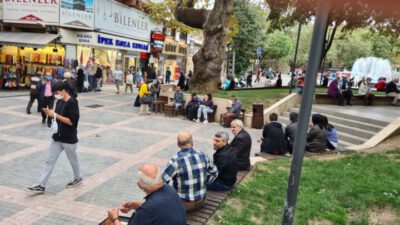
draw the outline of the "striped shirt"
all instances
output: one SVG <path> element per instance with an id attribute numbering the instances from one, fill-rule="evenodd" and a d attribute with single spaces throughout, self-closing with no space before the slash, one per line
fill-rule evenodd
<path id="1" fill-rule="evenodd" d="M 205 197 L 207 184 L 213 182 L 219 174 L 217 168 L 205 153 L 197 151 L 192 148 L 188 148 L 182 150 L 172 157 L 162 173 L 162 177 L 164 182 L 173 186 L 182 200 L 185 201 L 196 201 Z"/>

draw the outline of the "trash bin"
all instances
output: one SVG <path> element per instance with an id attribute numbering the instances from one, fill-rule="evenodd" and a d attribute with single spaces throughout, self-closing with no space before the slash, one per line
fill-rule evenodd
<path id="1" fill-rule="evenodd" d="M 264 125 L 264 121 L 263 104 L 258 103 L 254 103 L 253 106 L 253 111 L 252 124 L 252 128 L 261 129 L 262 129 Z"/>

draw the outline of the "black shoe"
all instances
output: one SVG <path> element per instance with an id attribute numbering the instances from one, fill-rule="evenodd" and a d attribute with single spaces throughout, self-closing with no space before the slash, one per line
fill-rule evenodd
<path id="1" fill-rule="evenodd" d="M 30 187 L 26 189 L 28 190 L 35 193 L 42 194 L 45 192 L 45 188 L 40 186 L 41 185 L 38 185 L 34 187 Z"/>
<path id="2" fill-rule="evenodd" d="M 51 123 L 49 123 L 47 125 L 49 129 L 51 127 Z"/>
<path id="3" fill-rule="evenodd" d="M 31 114 L 31 112 L 29 111 L 25 112 L 28 114 Z"/>
<path id="4" fill-rule="evenodd" d="M 42 119 L 42 124 L 45 124 L 46 120 L 47 119 Z"/>
<path id="5" fill-rule="evenodd" d="M 348 101 L 347 105 L 351 106 L 353 105 L 349 102 Z"/>
<path id="6" fill-rule="evenodd" d="M 67 184 L 66 187 L 67 188 L 73 187 L 77 185 L 82 184 L 82 178 L 77 178 L 79 179 L 76 179 L 73 181 Z"/>

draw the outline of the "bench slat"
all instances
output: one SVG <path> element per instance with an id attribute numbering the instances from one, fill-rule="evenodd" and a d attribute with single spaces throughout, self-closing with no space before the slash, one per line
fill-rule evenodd
<path id="1" fill-rule="evenodd" d="M 203 225 L 204 223 L 196 221 L 188 220 L 187 221 L 187 225 Z"/>
<path id="2" fill-rule="evenodd" d="M 200 217 L 195 215 L 191 215 L 186 218 L 189 219 L 193 221 L 201 222 L 205 223 L 207 220 L 207 218 Z"/>

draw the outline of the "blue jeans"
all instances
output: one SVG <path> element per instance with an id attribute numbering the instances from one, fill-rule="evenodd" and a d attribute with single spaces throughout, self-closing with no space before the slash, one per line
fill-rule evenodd
<path id="1" fill-rule="evenodd" d="M 203 113 L 204 119 L 207 120 L 208 120 L 208 113 L 213 113 L 213 109 L 209 108 L 205 108 L 199 107 L 197 115 L 197 118 L 200 119 L 201 117 L 201 113 Z"/>
<path id="2" fill-rule="evenodd" d="M 231 189 L 232 189 L 233 186 L 228 186 L 220 182 L 214 181 L 213 183 L 207 184 L 207 190 L 220 191 L 227 191 Z"/>

